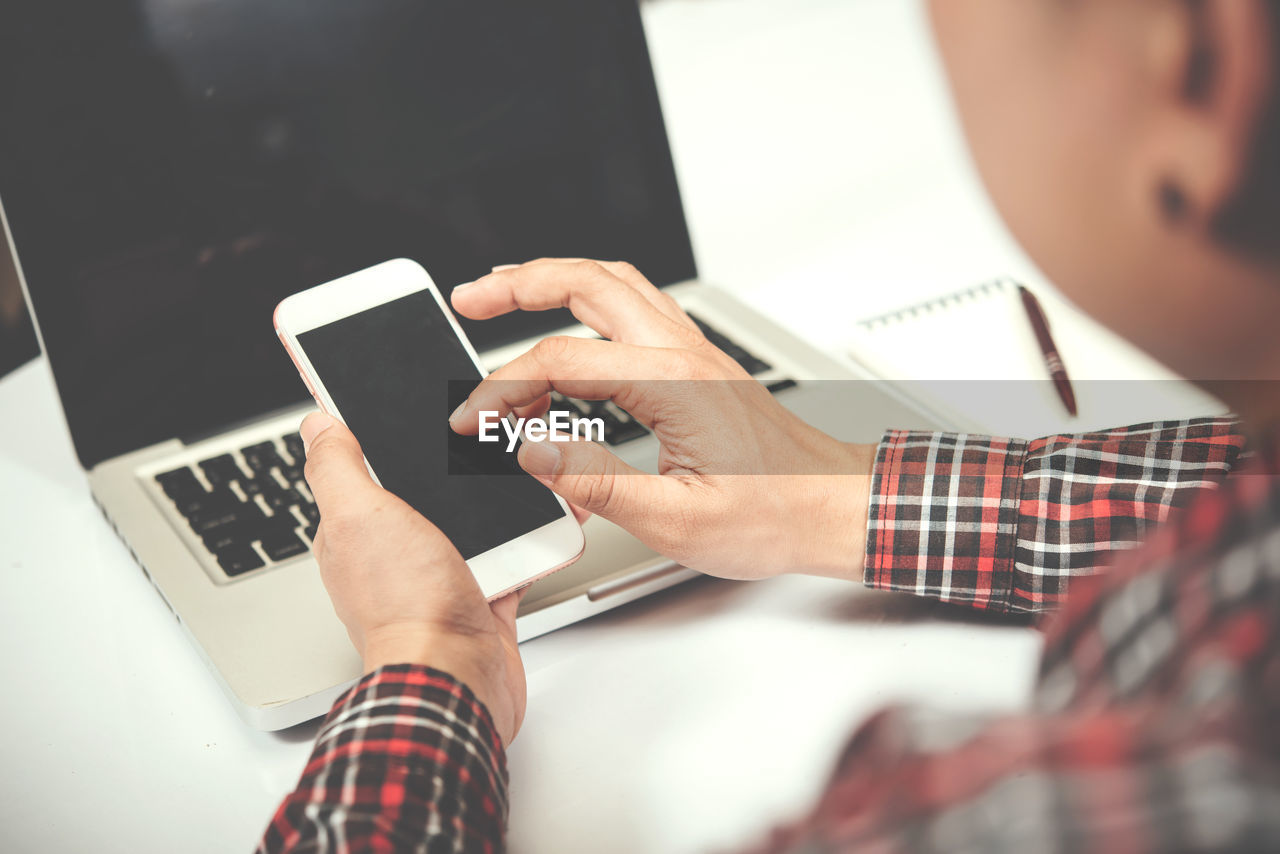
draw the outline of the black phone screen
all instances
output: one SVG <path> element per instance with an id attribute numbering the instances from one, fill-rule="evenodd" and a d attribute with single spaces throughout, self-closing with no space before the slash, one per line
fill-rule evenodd
<path id="1" fill-rule="evenodd" d="M 439 527 L 467 560 L 565 515 L 549 490 L 518 467 L 514 453 L 507 453 L 504 443 L 482 444 L 473 436 L 458 436 L 448 427 L 448 417 L 482 378 L 431 292 L 423 290 L 297 335 L 298 341 L 383 486 Z"/>

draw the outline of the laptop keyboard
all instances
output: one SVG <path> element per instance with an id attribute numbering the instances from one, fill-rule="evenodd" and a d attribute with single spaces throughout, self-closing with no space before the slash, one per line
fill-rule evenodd
<path id="1" fill-rule="evenodd" d="M 696 316 L 689 315 L 707 339 L 711 343 L 731 357 L 753 377 L 773 369 L 771 365 L 752 354 Z"/>
<path id="2" fill-rule="evenodd" d="M 319 522 L 319 513 L 303 476 L 304 453 L 300 436 L 294 432 L 277 441 L 265 441 L 245 447 L 235 454 L 225 453 L 199 462 L 195 467 L 183 467 L 157 475 L 155 480 L 228 576 L 232 577 L 307 553 Z"/>
<path id="3" fill-rule="evenodd" d="M 304 451 L 300 435 L 295 432 L 213 457 L 154 476 L 156 482 L 229 578 L 292 559 L 309 551 L 321 517 L 303 475 Z M 553 406 L 572 410 L 580 417 L 601 418 L 605 424 L 604 439 L 608 445 L 618 445 L 646 436 L 650 431 L 612 401 L 583 401 L 552 393 Z M 706 337 L 753 375 L 760 375 L 772 367 L 699 319 L 693 318 Z M 794 380 L 784 379 L 767 384 L 771 393 L 795 386 Z"/>

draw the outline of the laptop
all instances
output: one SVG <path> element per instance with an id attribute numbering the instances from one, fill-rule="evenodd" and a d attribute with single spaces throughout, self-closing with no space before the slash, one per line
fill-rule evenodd
<path id="1" fill-rule="evenodd" d="M 362 668 L 323 590 L 309 547 L 319 518 L 303 476 L 298 426 L 310 398 L 272 332 L 271 310 L 283 296 L 392 258 L 414 258 L 445 288 L 472 280 L 496 265 L 546 256 L 628 259 L 681 302 L 712 339 L 802 417 L 845 440 L 877 441 L 884 426 L 928 426 L 928 418 L 880 385 L 826 382 L 860 375 L 749 308 L 729 291 L 699 282 L 636 0 L 581 0 L 406 3 L 401 0 L 219 0 L 73 0 L 10 6 L 0 30 L 0 196 L 5 227 L 80 462 L 100 508 L 249 726 L 273 731 L 322 715 Z M 537 583 L 524 600 L 517 625 L 524 641 L 680 583 L 693 575 L 599 518 L 586 524 L 587 550 L 579 563 Z M 464 326 L 490 369 L 550 334 L 590 334 L 563 312 L 519 314 Z M 612 405 L 578 404 L 607 421 L 606 441 L 629 463 L 653 470 L 657 445 L 645 427 Z"/>

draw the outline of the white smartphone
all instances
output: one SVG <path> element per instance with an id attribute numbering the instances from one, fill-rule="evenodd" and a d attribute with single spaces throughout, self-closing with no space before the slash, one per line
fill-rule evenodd
<path id="1" fill-rule="evenodd" d="M 487 599 L 495 598 L 570 564 L 580 556 L 585 545 L 582 529 L 565 502 L 519 467 L 514 455 L 501 444 L 481 444 L 475 436 L 458 436 L 448 427 L 447 418 L 484 376 L 478 357 L 426 270 L 411 260 L 394 260 L 287 297 L 276 309 L 274 319 L 278 335 L 320 408 L 346 424 L 360 442 L 369 468 L 380 484 L 423 514 L 449 537 L 467 562 Z"/>

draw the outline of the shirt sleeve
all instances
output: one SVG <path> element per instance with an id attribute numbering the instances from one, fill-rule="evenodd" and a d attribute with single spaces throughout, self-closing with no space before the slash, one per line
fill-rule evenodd
<path id="1" fill-rule="evenodd" d="M 296 789 L 283 800 L 260 842 L 257 852 L 438 851 L 497 852 L 503 850 L 507 810 L 507 780 L 503 745 L 484 706 L 467 687 L 442 671 L 414 665 L 392 665 L 370 673 L 336 703 L 322 729 Z"/>
<path id="2" fill-rule="evenodd" d="M 1142 852 L 1275 851 L 1280 844 L 1280 813 L 1273 808 L 1278 796 L 1273 763 L 1255 758 L 1262 750 L 1230 729 L 1241 724 L 1229 710 L 1226 722 L 1194 719 L 1173 722 L 1162 703 L 1139 703 L 1082 714 L 996 717 L 983 723 L 903 708 L 889 709 L 868 722 L 848 746 L 814 812 L 794 823 L 775 830 L 755 854 L 833 854 L 837 852 L 1036 852 L 1041 851 Z"/>
<path id="3" fill-rule="evenodd" d="M 761 849 L 770 852 L 1044 852 L 1280 852 L 1280 753 L 1274 723 L 1280 716 L 1280 520 L 1280 488 L 1272 471 L 1259 478 L 1242 470 L 1218 490 L 1201 493 L 1173 525 L 1167 525 L 1141 548 L 1122 556 L 1106 574 L 1083 581 L 1048 626 L 1038 682 L 1027 713 L 983 717 L 899 707 L 877 714 L 851 738 L 814 810 L 773 834 Z"/>
<path id="4" fill-rule="evenodd" d="M 1237 421 L 1223 417 L 1143 424 L 1109 431 L 1026 440 L 912 431 L 889 431 L 878 448 L 869 504 L 865 580 L 871 586 L 933 597 L 999 613 L 1034 613 L 1053 609 L 1064 599 L 1071 577 L 1095 574 L 1114 552 L 1134 546 L 1198 488 L 1218 482 L 1235 466 L 1245 440 Z"/>

